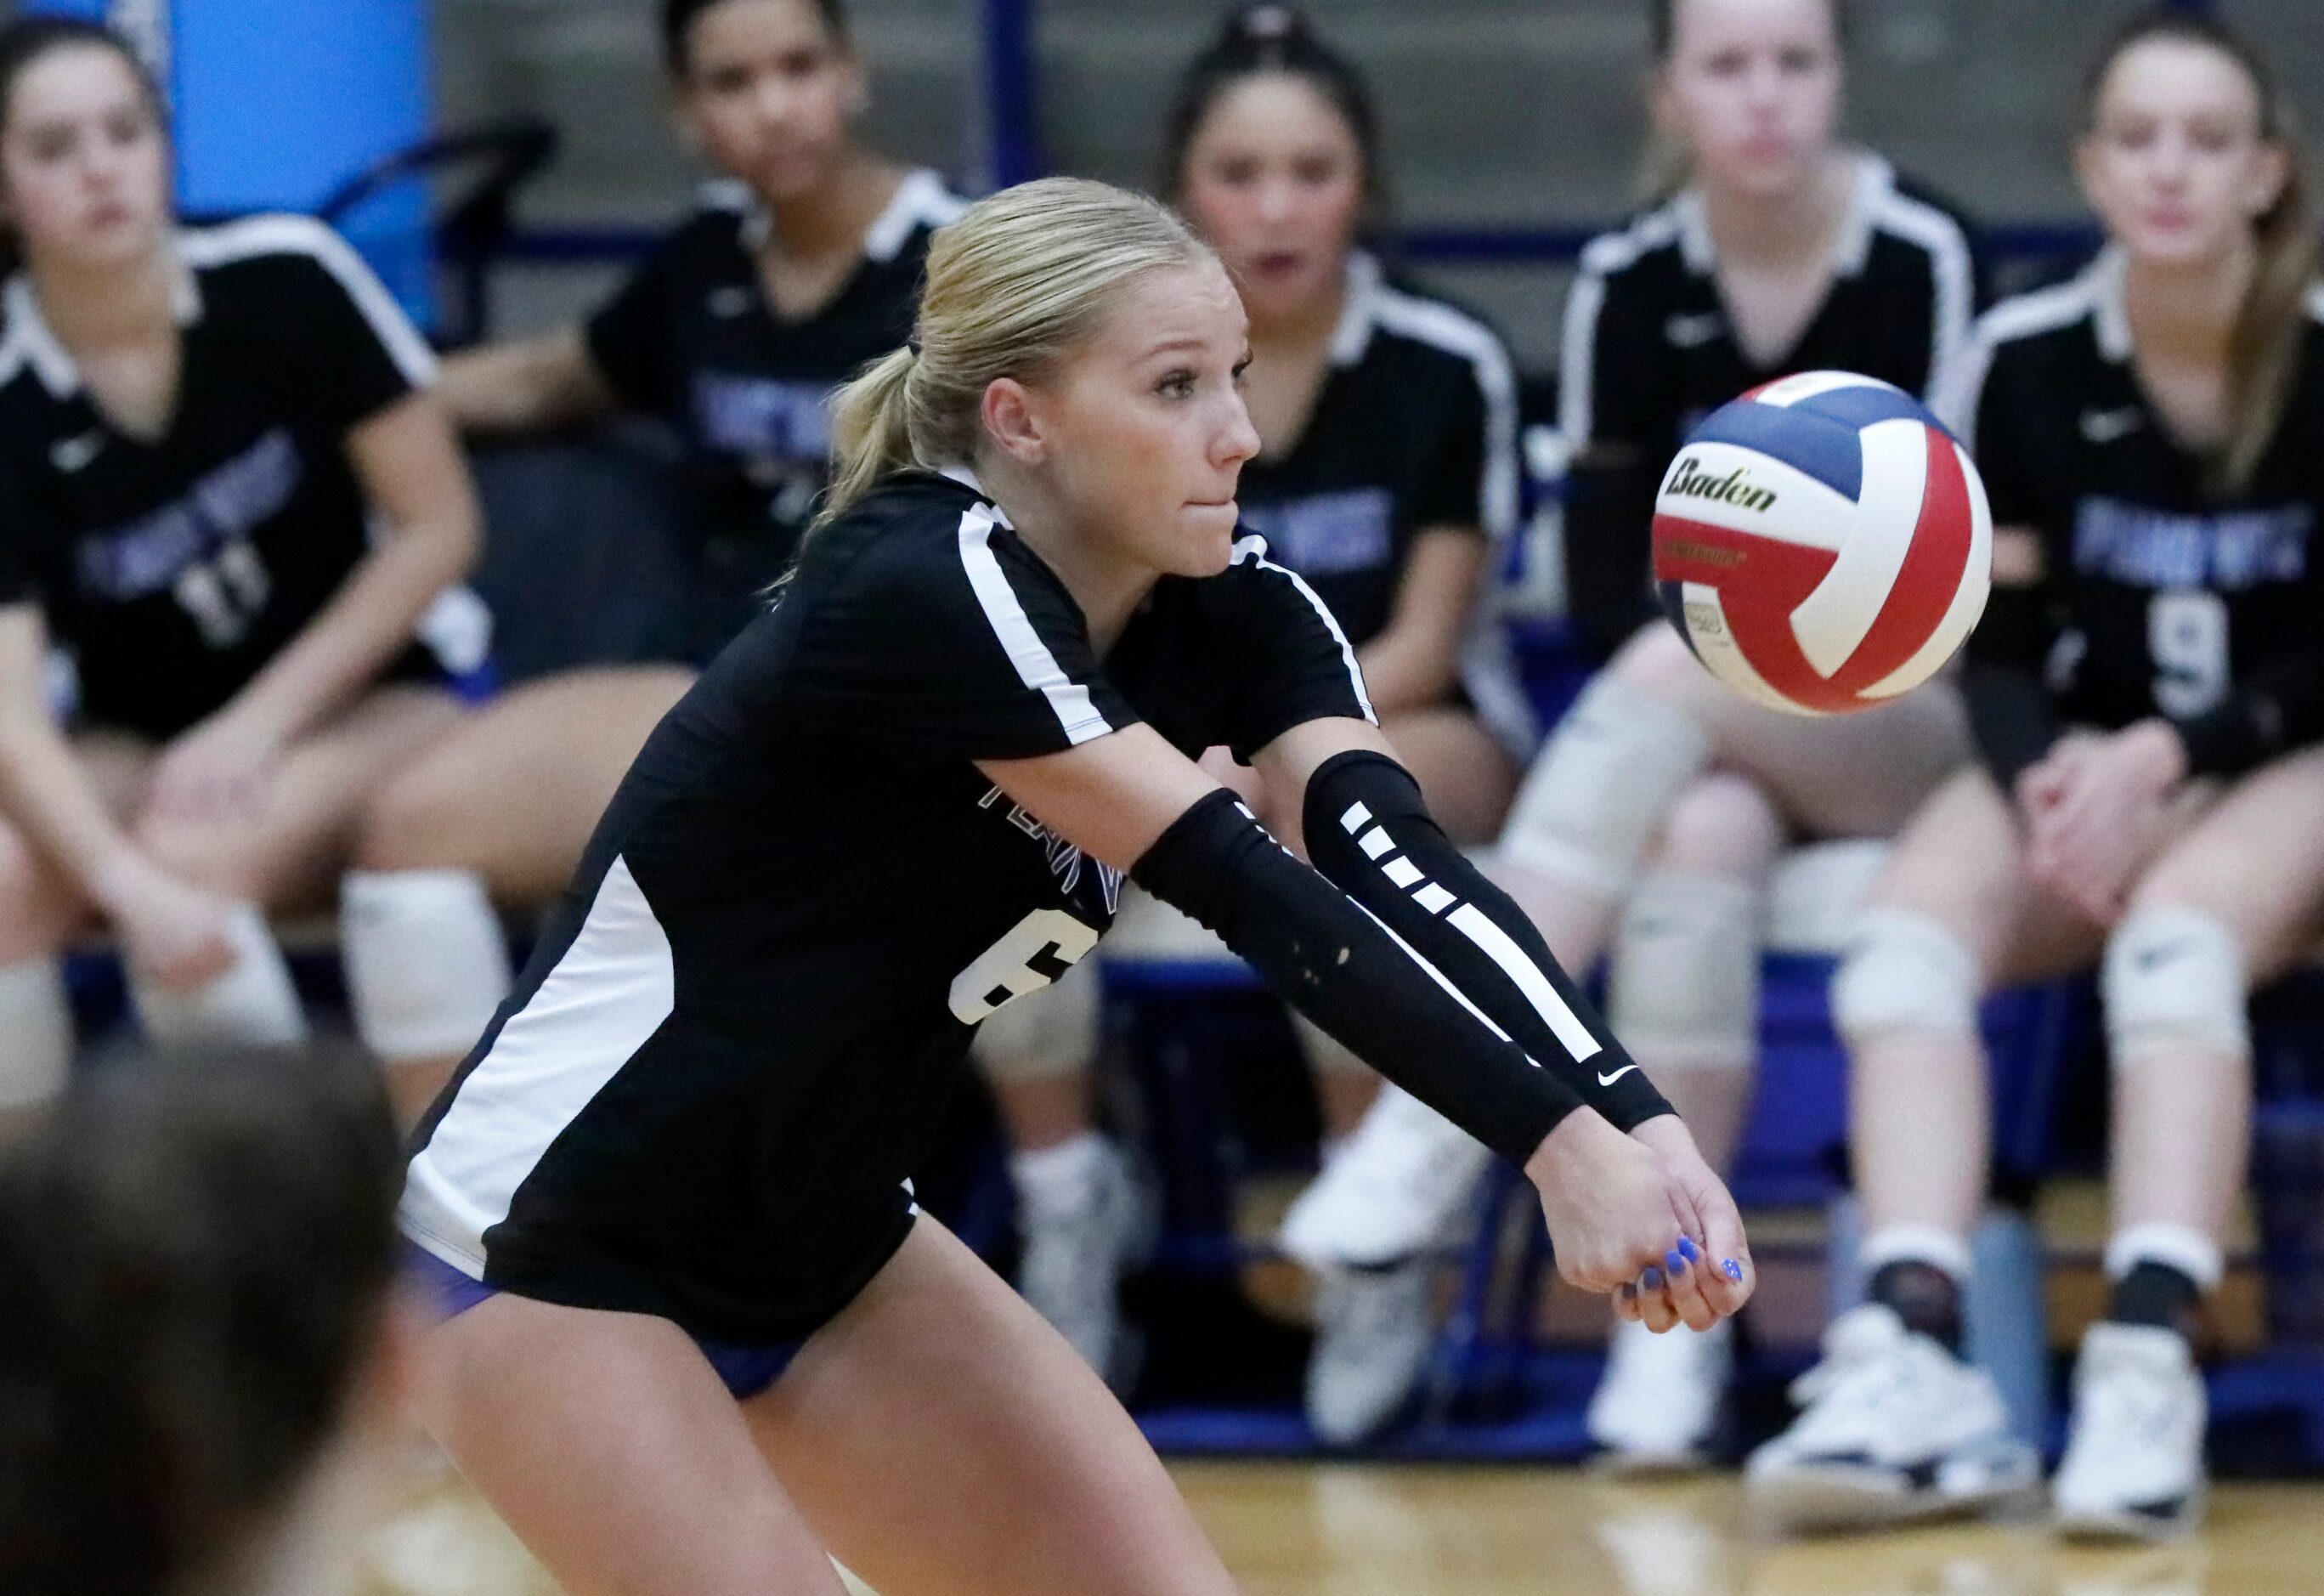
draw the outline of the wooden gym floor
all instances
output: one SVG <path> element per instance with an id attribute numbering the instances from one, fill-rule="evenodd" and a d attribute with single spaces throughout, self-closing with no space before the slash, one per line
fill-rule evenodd
<path id="1" fill-rule="evenodd" d="M 1241 1462 L 1180 1464 L 1174 1471 L 1248 1596 L 2278 1596 L 2324 1590 L 2324 1486 L 2237 1485 L 2217 1491 L 2207 1532 L 2183 1546 L 2093 1551 L 2062 1545 L 2040 1525 L 1960 1526 L 1874 1536 L 1774 1544 L 1755 1538 L 1743 1522 L 1738 1491 L 1728 1477 L 1656 1486 L 1623 1485 L 1571 1470 L 1455 1468 L 1426 1469 Z M 415 1485 L 406 1510 L 382 1527 L 369 1549 L 366 1596 L 557 1596 L 482 1503 L 446 1472 Z"/>

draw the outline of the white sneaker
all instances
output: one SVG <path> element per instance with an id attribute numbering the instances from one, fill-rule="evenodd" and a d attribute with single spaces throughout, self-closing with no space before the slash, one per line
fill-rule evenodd
<path id="1" fill-rule="evenodd" d="M 1151 1245 L 1151 1204 L 1135 1181 L 1124 1155 L 1111 1142 L 1093 1139 L 1100 1151 L 1090 1156 L 1079 1179 L 1036 1195 L 1020 1188 L 1019 1227 L 1022 1241 L 1018 1287 L 1027 1301 L 1050 1323 L 1101 1375 L 1118 1385 L 1127 1378 L 1133 1353 L 1122 1331 L 1118 1296 L 1120 1279 Z"/>
<path id="2" fill-rule="evenodd" d="M 1394 1086 L 1387 1086 L 1352 1134 L 1287 1213 L 1279 1238 L 1286 1253 L 1315 1270 L 1340 1265 L 1369 1269 L 1399 1263 L 1455 1237 L 1467 1217 L 1473 1191 L 1492 1159 L 1487 1149 L 1423 1103 Z"/>
<path id="3" fill-rule="evenodd" d="M 2102 1323 L 2092 1325 L 2085 1336 L 2075 1372 L 2073 1407 L 2067 1448 L 2052 1487 L 2058 1526 L 2068 1535 L 2163 1540 L 2183 1535 L 2200 1523 L 2206 1490 L 2204 1444 L 2208 1414 L 2206 1388 L 2184 1338 L 2166 1328 Z"/>
<path id="4" fill-rule="evenodd" d="M 1732 1324 L 1725 1320 L 1703 1333 L 1681 1325 L 1659 1335 L 1637 1324 L 1619 1323 L 1613 1328 L 1607 1366 L 1586 1414 L 1586 1430 L 1608 1467 L 1621 1472 L 1677 1471 L 1700 1467 L 1706 1462 L 1705 1449 L 1716 1424 L 1732 1366 Z"/>
<path id="5" fill-rule="evenodd" d="M 2005 1405 L 1990 1375 L 1959 1360 L 1932 1338 L 1909 1331 L 1892 1308 L 1868 1303 L 1840 1316 L 1826 1332 L 1823 1361 L 1795 1382 L 1791 1395 L 1804 1409 L 1785 1431 L 1757 1450 L 1746 1464 L 1747 1489 L 1756 1508 L 1784 1527 L 1804 1529 L 1882 1524 L 1987 1508 L 2030 1491 L 2040 1484 L 2040 1461 L 2032 1448 L 2009 1435 Z"/>
<path id="6" fill-rule="evenodd" d="M 1324 1442 L 1342 1446 L 1364 1442 L 1381 1433 L 1405 1407 L 1427 1364 L 1435 1339 L 1431 1261 L 1424 1255 L 1384 1269 L 1325 1268 L 1318 1278 L 1315 1339 L 1305 1381 L 1305 1407 L 1312 1428 Z"/>

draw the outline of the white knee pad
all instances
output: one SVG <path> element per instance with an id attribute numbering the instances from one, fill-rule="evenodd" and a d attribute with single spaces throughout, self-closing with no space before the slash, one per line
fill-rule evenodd
<path id="1" fill-rule="evenodd" d="M 390 1064 L 465 1054 L 477 1042 L 511 987 L 511 973 L 503 928 L 479 876 L 464 870 L 435 869 L 387 872 L 350 872 L 341 883 L 342 956 L 357 1032 L 367 1047 Z"/>
<path id="2" fill-rule="evenodd" d="M 262 911 L 254 904 L 238 903 L 227 918 L 227 936 L 236 956 L 225 973 L 192 989 L 165 989 L 132 965 L 127 972 L 132 1002 L 146 1037 L 156 1043 L 219 1043 L 290 1044 L 306 1041 L 309 1030 L 284 959 Z"/>
<path id="3" fill-rule="evenodd" d="M 1677 794 L 1706 766 L 1710 751 L 1706 734 L 1691 715 L 1605 673 L 1587 687 L 1528 773 L 1500 837 L 1499 856 L 1510 863 L 1573 882 L 1609 899 L 1626 893 Z"/>
<path id="4" fill-rule="evenodd" d="M 1835 1027 L 1851 1045 L 1895 1035 L 1952 1038 L 1975 1036 L 1982 983 L 1975 955 L 1956 936 L 1931 918 L 1907 910 L 1875 908 L 1863 916 L 1853 946 L 1832 983 L 1831 1003 Z"/>
<path id="5" fill-rule="evenodd" d="M 1087 1070 L 1093 1064 L 1102 1040 L 1102 986 L 1099 958 L 1085 957 L 1047 987 L 1004 1004 L 980 1024 L 974 1046 L 975 1058 L 990 1078 L 1001 1081 L 1056 1079 Z"/>
<path id="6" fill-rule="evenodd" d="M 74 1040 L 70 1013 L 59 968 L 54 959 L 41 959 L 0 968 L 0 1112 L 33 1108 L 51 1100 L 63 1089 L 69 1072 Z"/>
<path id="7" fill-rule="evenodd" d="M 1757 1054 L 1759 964 L 1765 920 L 1765 894 L 1757 882 L 1731 877 L 1657 872 L 1643 881 L 1626 907 L 1610 956 L 1608 1016 L 1615 1032 L 1644 1062 L 1688 1067 L 1747 1066 Z"/>
<path id="8" fill-rule="evenodd" d="M 2101 971 L 2101 988 L 2113 1064 L 2119 1069 L 2163 1050 L 2248 1053 L 2247 980 L 2244 953 L 2232 933 L 2214 916 L 2182 907 L 2159 906 L 2136 908 L 2118 924 L 2108 939 Z"/>

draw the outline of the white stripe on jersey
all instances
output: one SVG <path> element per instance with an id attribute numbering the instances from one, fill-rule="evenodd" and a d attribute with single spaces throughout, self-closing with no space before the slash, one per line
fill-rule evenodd
<path id="1" fill-rule="evenodd" d="M 1881 196 L 1874 212 L 1874 224 L 1880 229 L 1919 245 L 1929 255 L 1934 293 L 1928 392 L 1933 392 L 1941 374 L 1965 347 L 1975 311 L 1974 271 L 1969 244 L 1959 224 L 1943 211 L 1895 190 L 1892 185 Z"/>
<path id="2" fill-rule="evenodd" d="M 1481 323 L 1443 303 L 1410 295 L 1381 284 L 1373 289 L 1370 309 L 1378 323 L 1390 331 L 1466 359 L 1471 366 L 1484 401 L 1485 434 L 1480 497 L 1484 532 L 1498 545 L 1516 531 L 1519 505 L 1518 424 L 1517 385 L 1506 349 L 1498 337 Z"/>
<path id="3" fill-rule="evenodd" d="M 452 1104 L 410 1166 L 400 1218 L 406 1233 L 442 1260 L 478 1278 L 484 1269 L 484 1232 L 508 1218 L 514 1195 L 554 1142 L 669 1018 L 674 1008 L 674 965 L 669 940 L 624 861 L 617 857 L 600 883 L 582 927 L 540 986 L 503 1027 L 487 1053 L 461 1081 Z"/>
<path id="4" fill-rule="evenodd" d="M 2069 282 L 2001 301 L 1979 318 L 1960 355 L 1947 367 L 1932 399 L 1932 409 L 1974 457 L 1978 413 L 1995 354 L 2001 345 L 2060 330 L 2097 313 L 2104 289 L 2098 262 Z"/>
<path id="5" fill-rule="evenodd" d="M 1674 203 L 1646 213 L 1623 230 L 1592 238 L 1582 250 L 1580 272 L 1569 292 L 1563 328 L 1560 382 L 1560 429 L 1570 447 L 1577 452 L 1591 440 L 1594 420 L 1595 360 L 1609 277 L 1632 266 L 1645 255 L 1678 241 L 1682 224 Z"/>
<path id="6" fill-rule="evenodd" d="M 1113 729 L 1093 705 L 1085 687 L 1072 682 L 1038 635 L 989 546 L 995 516 L 991 507 L 981 503 L 964 513 L 957 536 L 962 563 L 980 605 L 1024 685 L 1045 695 L 1071 744 L 1076 745 L 1107 733 Z"/>
<path id="7" fill-rule="evenodd" d="M 1310 604 L 1338 645 L 1355 697 L 1367 719 L 1377 724 L 1378 717 L 1366 691 L 1355 653 L 1338 621 L 1311 586 L 1295 571 L 1266 558 L 1266 540 L 1256 534 L 1247 534 L 1234 541 L 1230 565 L 1250 562 L 1286 577 Z"/>
<path id="8" fill-rule="evenodd" d="M 364 259 L 332 228 L 313 217 L 283 214 L 254 217 L 215 226 L 180 231 L 178 241 L 180 254 L 191 266 L 201 267 L 270 254 L 303 254 L 316 260 L 340 283 L 407 380 L 419 388 L 432 384 L 438 370 L 433 352 Z"/>
<path id="9" fill-rule="evenodd" d="M 862 247 L 867 258 L 876 262 L 892 261 L 918 228 L 941 226 L 957 219 L 968 203 L 947 189 L 939 175 L 931 169 L 918 168 L 908 172 L 886 208 L 865 232 Z"/>

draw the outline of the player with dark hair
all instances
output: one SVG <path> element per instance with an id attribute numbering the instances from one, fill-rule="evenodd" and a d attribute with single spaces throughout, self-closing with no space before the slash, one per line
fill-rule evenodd
<path id="1" fill-rule="evenodd" d="M 173 1054 L 117 1063 L 78 1082 L 32 1137 L 0 1155 L 0 1275 L 8 1284 L 0 1324 L 0 1590 L 158 1596 L 231 1591 L 238 1596 L 307 1596 L 337 1586 L 316 1560 L 338 1561 L 376 1508 L 363 1477 L 409 1447 L 403 1379 L 421 1320 L 396 1305 L 394 1206 L 402 1163 L 376 1069 L 352 1049 L 286 1048 Z"/>
<path id="2" fill-rule="evenodd" d="M 23 268 L 6 281 L 0 350 L 0 1105 L 38 1100 L 60 1080 L 71 1040 L 54 955 L 99 921 L 119 937 L 138 1014 L 153 1037 L 281 1040 L 302 1033 L 303 1019 L 264 916 L 329 902 L 357 814 L 379 784 L 456 721 L 450 675 L 476 662 L 482 628 L 438 627 L 475 549 L 475 512 L 466 475 L 436 398 L 432 354 L 359 257 L 325 226 L 288 216 L 188 228 L 171 212 L 169 134 L 158 90 L 122 37 L 88 23 L 26 18 L 0 30 L 0 187 Z M 51 639 L 69 650 L 78 683 L 60 695 Z"/>
<path id="3" fill-rule="evenodd" d="M 1810 1407 L 1751 1462 L 1753 1487 L 1778 1513 L 1880 1519 L 1977 1505 L 2034 1482 L 2039 1460 L 2009 1438 L 1993 1383 L 1959 1359 L 1969 1231 L 1987 1191 L 1990 1137 L 1978 1001 L 1993 984 L 2098 963 L 2113 1072 L 2111 1301 L 2083 1340 L 2055 1506 L 2069 1530 L 2152 1536 L 2184 1532 L 2202 1512 L 2205 1391 L 2188 1342 L 2192 1315 L 2220 1281 L 2251 1130 L 2247 993 L 2313 948 L 2324 895 L 2324 601 L 2316 540 L 2324 503 L 2324 300 L 2313 196 L 2285 98 L 2257 51 L 2214 22 L 2161 9 L 2132 22 L 2103 52 L 2089 81 L 2076 165 L 2111 244 L 2077 280 L 1994 309 L 1940 398 L 1940 410 L 1979 461 L 1995 522 L 1993 597 L 1969 647 L 1966 687 L 1984 762 L 1948 781 L 1911 823 L 1834 987 L 1834 1009 L 1854 1061 L 1852 1166 L 1864 1204 L 1871 1301 L 1834 1324 Z"/>
<path id="4" fill-rule="evenodd" d="M 1086 955 L 1111 918 L 1125 876 L 1209 926 L 1322 1027 L 1526 1168 L 1540 1190 L 1563 1273 L 1655 1325 L 1707 1324 L 1741 1306 L 1753 1279 L 1738 1215 L 1678 1121 L 1554 967 L 1520 914 L 1449 843 L 1377 730 L 1351 647 L 1313 589 L 1237 524 L 1236 477 L 1260 447 L 1239 390 L 1250 347 L 1241 304 L 1215 256 L 1160 205 L 1093 183 L 1052 179 L 985 199 L 936 237 L 914 337 L 844 391 L 830 504 L 784 588 L 657 729 L 623 781 L 525 976 L 418 1134 L 402 1215 L 450 1314 L 429 1336 L 429 1423 L 462 1470 L 574 1592 L 838 1591 L 825 1549 L 883 1591 L 1214 1596 L 1231 1582 L 1134 1425 L 1069 1345 L 913 1202 L 908 1185 L 977 1025 Z M 1217 745 L 1252 763 L 1276 812 L 1301 814 L 1314 868 L 1284 851 L 1194 760 Z"/>
<path id="5" fill-rule="evenodd" d="M 519 685 L 383 788 L 370 810 L 346 893 L 345 936 L 357 1023 L 367 1043 L 399 1067 L 399 1100 L 416 1112 L 491 1015 L 510 979 L 495 907 L 536 907 L 551 899 L 576 863 L 592 825 L 650 727 L 755 611 L 788 563 L 825 482 L 829 401 L 839 384 L 906 336 L 930 232 L 960 208 L 933 171 L 900 169 L 858 142 L 853 126 L 869 102 L 865 70 L 840 0 L 662 0 L 660 24 L 679 127 L 724 174 L 608 302 L 583 323 L 447 359 L 442 392 L 456 425 L 480 435 L 545 430 L 626 409 L 665 419 L 684 440 L 685 521 L 692 558 L 690 587 L 654 645 L 663 662 L 576 669 Z"/>
<path id="6" fill-rule="evenodd" d="M 1242 470 L 1239 495 L 1246 525 L 1268 538 L 1271 557 L 1308 581 L 1349 635 L 1384 733 L 1456 843 L 1480 843 L 1497 833 L 1533 737 L 1530 711 L 1483 604 L 1517 516 L 1517 396 L 1509 360 L 1498 336 L 1474 318 L 1388 272 L 1369 244 L 1386 221 L 1381 154 L 1372 96 L 1358 70 L 1288 6 L 1268 4 L 1241 7 L 1185 69 L 1167 120 L 1160 189 L 1224 261 L 1251 318 L 1253 359 L 1246 392 L 1263 448 Z M 1090 1069 L 1099 1036 L 1095 965 L 990 1027 L 978 1047 L 1011 1135 L 1025 1248 L 1022 1288 L 1101 1370 L 1115 1374 L 1116 1280 L 1142 1227 L 1123 1157 L 1092 1129 Z M 1357 1271 L 1323 1259 L 1307 1406 L 1319 1434 L 1344 1442 L 1373 1431 L 1393 1413 L 1433 1338 L 1427 1262 L 1400 1259 L 1398 1268 Z M 1379 1079 L 1344 1047 L 1302 1024 L 1323 1110 L 1327 1158 L 1362 1118 Z M 1296 839 L 1298 817 L 1260 809 L 1270 826 Z M 1219 756 L 1213 771 L 1235 782 L 1232 761 Z"/>

